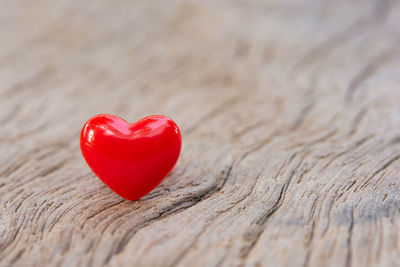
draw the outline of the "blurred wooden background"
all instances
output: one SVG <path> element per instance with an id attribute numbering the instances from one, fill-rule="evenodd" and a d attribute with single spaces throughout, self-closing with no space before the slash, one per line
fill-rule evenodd
<path id="1" fill-rule="evenodd" d="M 399 238 L 400 179 L 400 1 L 314 1 L 310 0 L 288 1 L 213 1 L 129 1 L 125 0 L 93 1 L 4 1 L 0 11 L 0 265 L 31 266 L 386 266 L 400 266 Z M 100 182 L 84 163 L 79 148 L 79 133 L 85 121 L 99 112 L 116 114 L 132 122 L 151 114 L 165 114 L 175 119 L 183 133 L 183 151 L 176 169 L 158 188 L 138 202 L 124 201 Z"/>

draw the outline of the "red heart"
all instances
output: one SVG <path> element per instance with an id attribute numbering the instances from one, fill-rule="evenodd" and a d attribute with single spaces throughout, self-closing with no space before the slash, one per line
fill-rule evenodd
<path id="1" fill-rule="evenodd" d="M 177 161 L 180 154 L 181 146 L 181 134 L 179 128 L 171 119 L 164 116 L 150 116 L 142 119 L 135 123 L 131 124 L 120 118 L 112 115 L 102 114 L 91 118 L 83 127 L 80 138 L 80 145 L 83 156 L 89 166 L 100 179 L 115 192 L 125 199 L 132 200 L 136 200 L 144 196 L 156 187 L 166 176 L 173 168 Z"/>

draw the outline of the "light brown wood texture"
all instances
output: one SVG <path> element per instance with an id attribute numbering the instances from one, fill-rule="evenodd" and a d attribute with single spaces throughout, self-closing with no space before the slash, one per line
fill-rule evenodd
<path id="1" fill-rule="evenodd" d="M 213 1 L 130 1 L 126 0 L 92 1 L 1 1 L 0 22 L 0 266 L 364 266 L 400 266 L 400 1 Z M 99 181 L 85 164 L 79 149 L 79 133 L 86 120 L 98 113 L 116 114 L 132 122 L 150 114 L 164 114 L 173 118 L 183 131 L 183 150 L 177 167 L 159 187 L 137 202 L 123 200 Z"/>

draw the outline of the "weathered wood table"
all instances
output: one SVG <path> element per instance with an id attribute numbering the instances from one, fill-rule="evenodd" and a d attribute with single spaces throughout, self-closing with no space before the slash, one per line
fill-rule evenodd
<path id="1" fill-rule="evenodd" d="M 0 266 L 35 266 L 370 266 L 395 266 L 400 264 L 400 244 L 400 5 L 398 1 L 144 1 L 0 1 Z M 163 113 L 175 119 L 183 133 L 183 150 L 177 167 L 159 187 L 138 202 L 124 201 L 99 181 L 84 162 L 79 149 L 79 133 L 85 121 L 99 112 L 116 114 L 132 122 L 146 115 Z"/>

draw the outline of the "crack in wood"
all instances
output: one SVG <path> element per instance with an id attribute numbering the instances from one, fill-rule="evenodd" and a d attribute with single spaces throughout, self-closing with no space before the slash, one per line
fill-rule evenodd
<path id="1" fill-rule="evenodd" d="M 345 266 L 348 267 L 352 266 L 351 265 L 352 257 L 352 240 L 354 224 L 354 209 L 352 206 L 350 213 L 350 223 L 348 231 L 347 246 L 347 253 Z"/>

